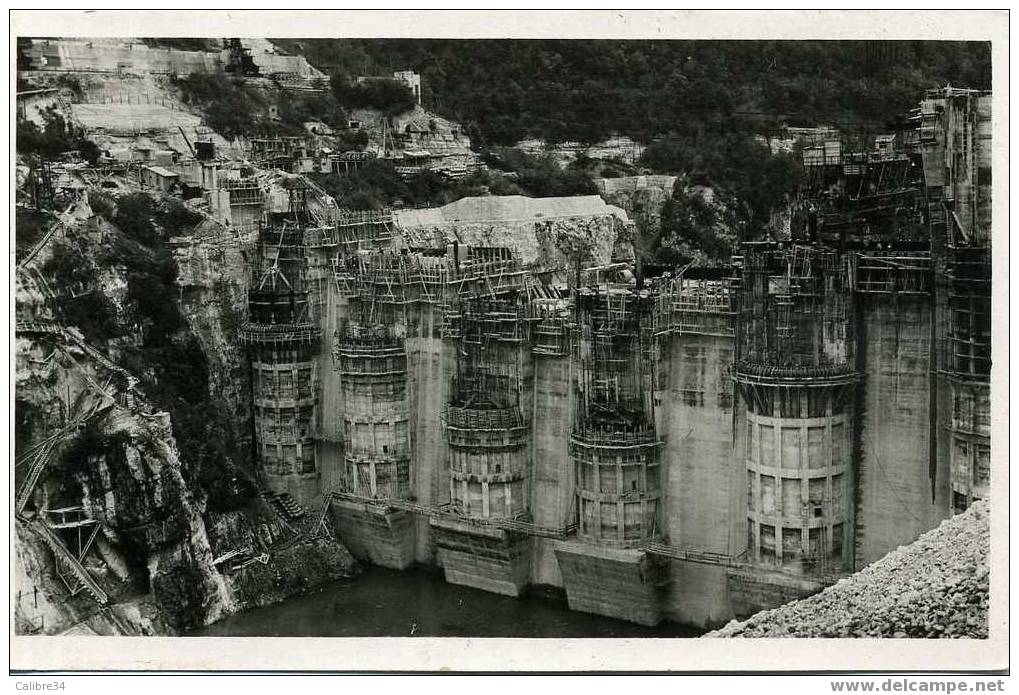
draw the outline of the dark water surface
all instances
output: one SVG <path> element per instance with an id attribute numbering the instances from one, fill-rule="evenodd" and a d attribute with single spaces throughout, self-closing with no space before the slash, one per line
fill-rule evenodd
<path id="1" fill-rule="evenodd" d="M 204 636 L 378 637 L 383 636 L 557 638 L 696 637 L 704 632 L 698 628 L 665 622 L 656 627 L 646 627 L 619 620 L 570 611 L 564 599 L 534 594 L 515 599 L 446 583 L 441 574 L 422 570 L 396 571 L 370 566 L 360 576 L 329 585 L 320 592 L 287 600 L 279 604 L 250 610 L 228 618 L 189 634 Z"/>

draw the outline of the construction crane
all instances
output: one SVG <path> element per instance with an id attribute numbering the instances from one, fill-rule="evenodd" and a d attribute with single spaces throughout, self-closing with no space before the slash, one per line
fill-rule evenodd
<path id="1" fill-rule="evenodd" d="M 230 38 L 225 40 L 225 47 L 228 52 L 227 64 L 224 68 L 225 72 L 234 74 L 238 76 L 249 76 L 256 77 L 260 75 L 259 68 L 255 63 L 247 48 L 244 47 L 240 38 Z"/>
<path id="2" fill-rule="evenodd" d="M 182 126 L 178 125 L 177 127 L 180 132 L 185 143 L 191 152 L 192 156 L 197 156 L 196 151 L 192 144 L 186 135 L 184 130 Z"/>

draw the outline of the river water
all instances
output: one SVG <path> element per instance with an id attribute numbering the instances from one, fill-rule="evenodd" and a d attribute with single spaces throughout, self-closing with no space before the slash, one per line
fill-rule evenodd
<path id="1" fill-rule="evenodd" d="M 319 592 L 286 600 L 281 603 L 239 613 L 190 634 L 203 636 L 364 637 L 395 636 L 450 637 L 561 638 L 696 637 L 704 632 L 698 628 L 665 622 L 655 627 L 646 627 L 619 620 L 570 611 L 563 597 L 541 590 L 517 599 L 445 583 L 441 574 L 422 570 L 397 571 L 369 566 L 360 576 L 329 585 Z"/>

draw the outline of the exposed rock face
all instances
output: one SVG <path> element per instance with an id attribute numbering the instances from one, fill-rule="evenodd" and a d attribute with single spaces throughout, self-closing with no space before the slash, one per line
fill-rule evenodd
<path id="1" fill-rule="evenodd" d="M 240 450 L 239 459 L 246 459 L 251 449 L 251 393 L 250 372 L 245 354 L 236 337 L 244 316 L 247 261 L 249 253 L 241 240 L 225 235 L 219 230 L 218 236 L 204 237 L 198 234 L 191 238 L 175 240 L 174 257 L 178 267 L 178 283 L 181 287 L 179 298 L 181 310 L 193 334 L 198 338 L 209 365 L 210 392 L 218 394 L 232 406 L 229 416 L 233 424 L 234 436 Z M 213 227 L 208 221 L 202 227 Z"/>
<path id="2" fill-rule="evenodd" d="M 627 177 L 595 179 L 595 183 L 602 197 L 610 204 L 622 208 L 633 221 L 639 233 L 643 235 L 658 233 L 660 225 L 662 208 L 667 200 L 671 197 L 675 183 L 678 177 L 669 175 L 645 175 Z"/>
<path id="3" fill-rule="evenodd" d="M 33 273 L 18 272 L 18 320 L 55 327 L 51 332 L 35 329 L 19 334 L 16 343 L 16 451 L 19 455 L 15 482 L 20 490 L 36 465 L 30 449 L 58 433 L 55 446 L 26 498 L 17 522 L 15 571 L 16 627 L 19 633 L 176 634 L 207 624 L 246 607 L 271 603 L 357 571 L 356 561 L 324 529 L 295 527 L 285 522 L 257 493 L 259 484 L 250 464 L 250 389 L 245 356 L 235 341 L 248 270 L 242 243 L 224 230 L 204 228 L 195 236 L 171 241 L 178 272 L 177 289 L 161 299 L 178 309 L 186 324 L 170 340 L 197 340 L 203 364 L 192 364 L 190 355 L 173 370 L 143 361 L 160 353 L 143 345 L 142 329 L 133 323 L 126 269 L 100 261 L 95 286 L 87 289 L 111 302 L 120 337 L 89 346 L 76 342 L 74 326 L 57 327 L 61 289 L 30 281 Z M 181 437 L 177 415 L 164 412 L 143 390 L 148 383 L 166 390 L 166 380 L 200 367 L 208 370 L 207 397 L 191 394 L 214 421 L 210 430 L 235 443 L 210 462 L 181 449 L 189 440 Z M 67 222 L 86 258 L 103 259 L 100 245 L 117 243 L 122 232 L 99 217 Z M 82 558 L 80 564 L 106 601 L 97 600 L 92 590 L 76 591 L 80 571 L 61 560 L 55 542 Z M 131 352 L 132 371 L 146 378 L 131 390 L 117 362 Z M 204 471 L 220 471 L 216 488 L 209 488 Z M 68 519 L 85 521 L 80 537 L 75 526 L 59 526 Z M 231 551 L 241 551 L 233 563 L 222 560 Z"/>
<path id="4" fill-rule="evenodd" d="M 111 607 L 105 611 L 84 591 L 71 598 L 57 575 L 52 552 L 28 523 L 19 520 L 16 550 L 17 586 L 22 598 L 16 605 L 20 625 L 27 631 L 37 630 L 51 634 L 75 628 L 102 634 L 139 634 L 175 632 L 216 620 L 233 611 L 234 603 L 223 577 L 212 567 L 212 556 L 198 500 L 189 491 L 181 475 L 179 457 L 166 414 L 130 410 L 103 399 L 100 412 L 82 431 L 58 444 L 26 514 L 40 519 L 53 509 L 81 507 L 84 516 L 99 522 L 101 531 L 82 563 L 110 598 Z M 82 406 L 93 397 L 75 377 L 78 371 L 90 372 L 88 363 L 60 353 L 41 365 L 19 362 L 17 392 L 23 408 L 31 410 L 34 430 L 43 432 L 59 430 L 58 411 L 49 409 L 45 396 L 55 393 L 72 393 Z M 18 341 L 30 356 L 39 345 Z M 63 534 L 72 550 L 77 551 L 73 538 Z"/>
<path id="5" fill-rule="evenodd" d="M 490 196 L 464 198 L 439 208 L 397 211 L 393 217 L 407 246 L 443 246 L 454 241 L 470 246 L 502 246 L 512 248 L 525 264 L 536 264 L 551 270 L 571 267 L 577 256 L 585 266 L 606 264 L 621 254 L 630 258 L 629 243 L 632 237 L 630 220 L 622 209 L 607 204 L 597 196 L 579 196 L 556 198 L 530 198 L 523 196 Z"/>
<path id="6" fill-rule="evenodd" d="M 274 515 L 269 507 L 259 502 L 254 502 L 242 511 L 207 514 L 210 541 L 216 556 L 221 557 L 232 550 L 245 549 L 255 559 L 228 573 L 225 577 L 237 610 L 273 604 L 289 596 L 304 593 L 323 583 L 351 576 L 358 570 L 357 563 L 345 548 L 331 537 L 320 533 L 308 533 L 304 540 L 294 543 L 294 529 Z"/>
<path id="7" fill-rule="evenodd" d="M 987 502 L 977 502 L 965 513 L 949 519 L 911 544 L 900 548 L 856 574 L 812 597 L 758 614 L 743 622 L 734 621 L 705 637 L 866 637 L 929 638 L 952 637 L 986 638 L 988 633 L 989 569 L 989 527 Z"/>

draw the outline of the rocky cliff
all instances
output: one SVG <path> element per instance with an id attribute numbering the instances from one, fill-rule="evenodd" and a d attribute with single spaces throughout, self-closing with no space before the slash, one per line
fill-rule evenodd
<path id="1" fill-rule="evenodd" d="M 134 193 L 112 198 L 92 193 L 93 203 L 64 222 L 35 258 L 18 269 L 16 367 L 16 628 L 19 633 L 177 634 L 250 606 L 263 605 L 355 572 L 357 565 L 312 508 L 302 520 L 285 519 L 261 494 L 261 482 L 251 460 L 250 387 L 245 356 L 234 340 L 245 298 L 247 241 L 173 203 Z"/>

